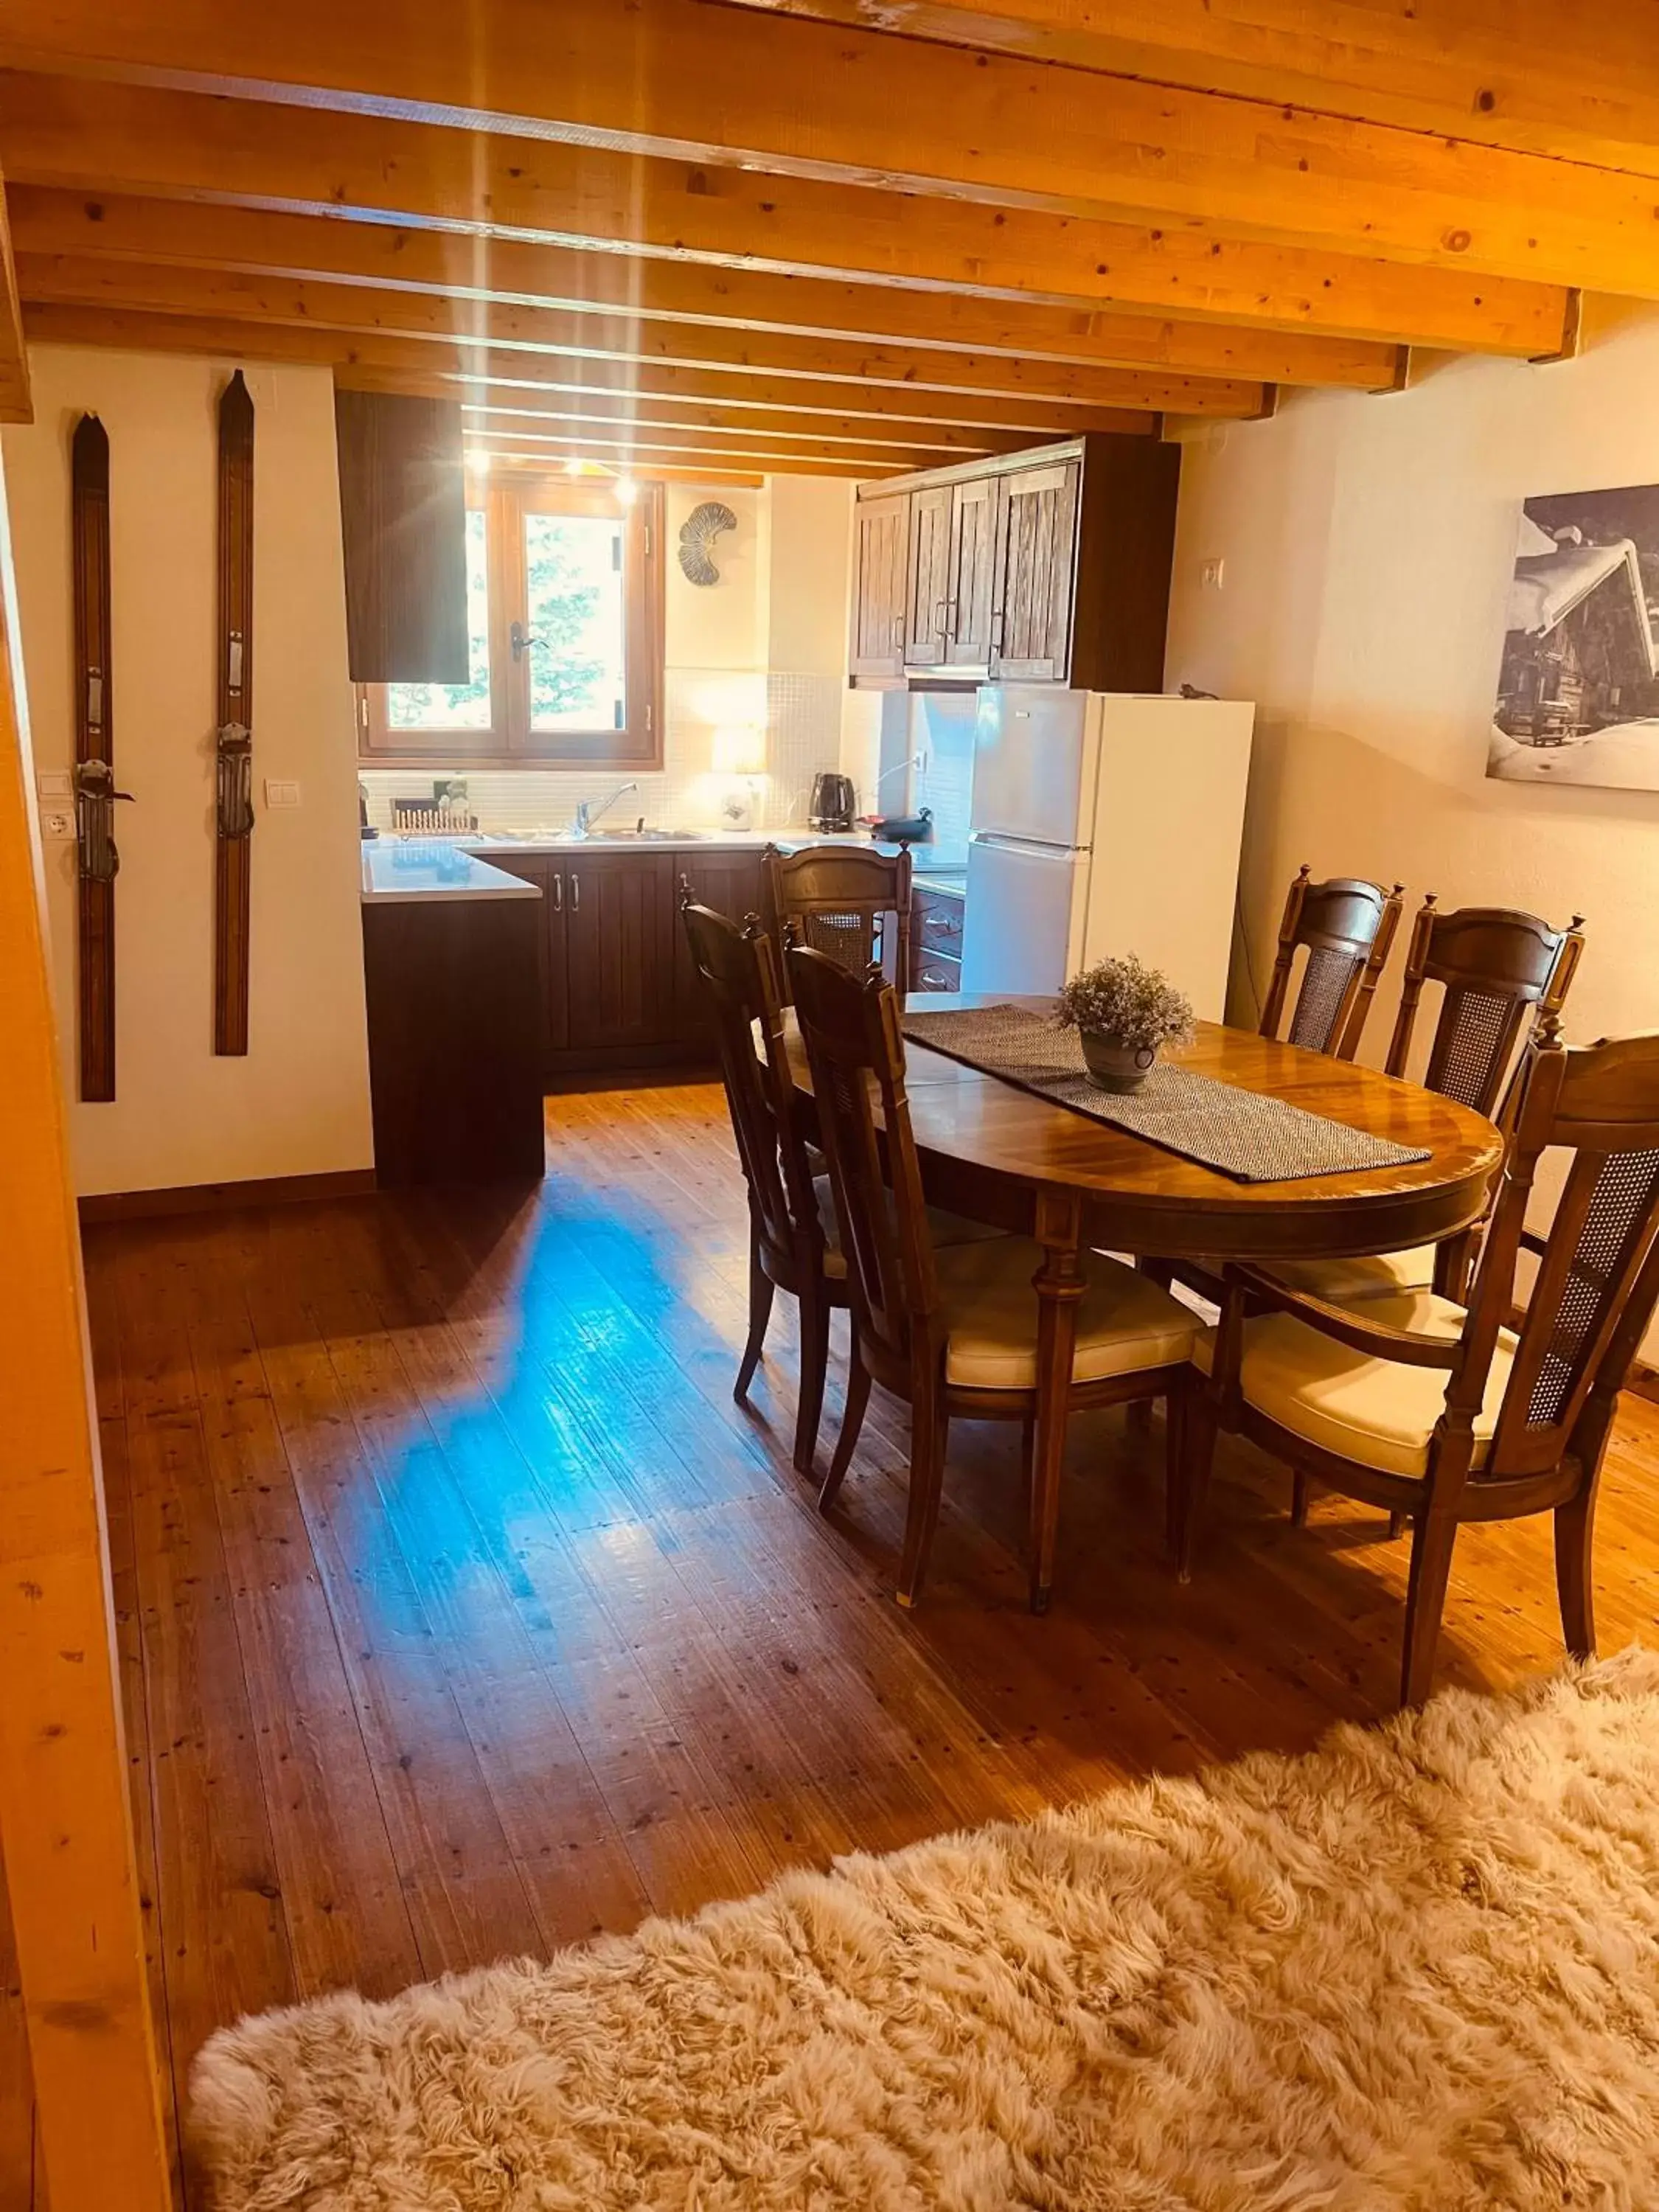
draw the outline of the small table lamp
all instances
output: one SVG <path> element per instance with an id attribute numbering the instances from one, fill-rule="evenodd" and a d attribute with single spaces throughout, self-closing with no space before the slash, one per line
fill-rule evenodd
<path id="1" fill-rule="evenodd" d="M 713 763 L 715 773 L 731 779 L 720 806 L 721 826 L 736 831 L 751 829 L 759 782 L 767 774 L 766 731 L 763 723 L 746 721 L 727 723 L 716 731 L 714 742 Z"/>

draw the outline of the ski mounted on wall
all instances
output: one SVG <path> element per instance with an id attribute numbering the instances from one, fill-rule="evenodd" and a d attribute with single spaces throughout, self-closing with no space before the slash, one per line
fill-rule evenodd
<path id="1" fill-rule="evenodd" d="M 114 789 L 112 732 L 109 446 L 106 432 L 96 415 L 86 414 L 77 424 L 71 446 L 71 501 L 76 720 L 75 797 L 78 873 L 77 976 L 79 1000 L 79 1095 L 84 1102 L 109 1102 L 115 1097 L 115 998 L 114 880 L 120 862 L 112 826 L 113 803 L 130 795 Z"/>
<path id="2" fill-rule="evenodd" d="M 253 405 L 240 368 L 221 396 L 218 421 L 218 657 L 216 765 L 215 1054 L 236 1056 L 248 1052 L 251 841 L 253 819 L 252 767 Z"/>

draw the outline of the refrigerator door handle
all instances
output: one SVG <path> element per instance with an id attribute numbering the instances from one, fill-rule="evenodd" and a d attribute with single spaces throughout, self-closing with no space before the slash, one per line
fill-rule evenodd
<path id="1" fill-rule="evenodd" d="M 969 845 L 1029 854 L 1037 857 L 1048 856 L 1068 859 L 1091 850 L 1090 847 L 1024 836 L 1010 833 L 982 830 L 973 833 Z"/>

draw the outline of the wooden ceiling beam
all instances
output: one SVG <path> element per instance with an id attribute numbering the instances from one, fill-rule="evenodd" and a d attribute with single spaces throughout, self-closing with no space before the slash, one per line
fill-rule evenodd
<path id="1" fill-rule="evenodd" d="M 1459 0 L 1455 7 L 1354 5 L 1354 0 L 1235 0 L 1224 9 L 1207 0 L 1115 0 L 1109 12 L 1091 0 L 744 0 L 775 11 L 861 27 L 901 29 L 903 35 L 1184 87 L 1338 112 L 1371 122 L 1659 175 L 1659 3 L 1632 0 L 1565 21 L 1559 0 Z"/>
<path id="2" fill-rule="evenodd" d="M 68 80 L 0 76 L 0 144 L 10 148 L 20 176 L 84 184 L 88 149 L 95 144 L 105 185 L 126 179 L 133 190 L 205 198 L 221 194 L 301 210 L 401 219 L 556 243 L 592 242 L 789 274 L 849 272 L 869 279 L 1240 321 L 1263 327 L 1531 356 L 1558 344 L 1565 315 L 1560 289 L 1188 234 L 1179 225 L 1157 228 L 764 174 L 725 167 L 646 161 L 596 148 L 482 136 L 376 117 L 344 117 Z"/>
<path id="3" fill-rule="evenodd" d="M 1259 413 L 1264 390 L 1258 382 L 1110 370 L 1048 359 L 899 349 L 858 341 L 750 330 L 743 325 L 643 320 L 629 315 L 525 307 L 304 280 L 74 257 L 19 255 L 18 280 L 24 302 L 101 307 L 407 337 L 499 349 L 659 361 L 871 380 L 880 384 L 1069 396 L 1110 405 L 1237 419 Z"/>
<path id="4" fill-rule="evenodd" d="M 3 177 L 0 175 L 0 423 L 27 423 L 33 420 L 27 355 L 16 280 L 9 222 L 9 198 Z"/>
<path id="5" fill-rule="evenodd" d="M 897 344 L 1058 357 L 1102 366 L 1380 390 L 1395 386 L 1399 349 L 1370 342 L 1259 331 L 1222 323 L 1197 324 L 1021 300 L 788 275 L 440 231 L 230 208 L 23 186 L 14 187 L 12 217 L 16 250 L 35 255 L 64 253 L 336 281 L 516 305 L 603 307 L 656 319 L 739 322 L 752 329 L 848 336 Z"/>
<path id="6" fill-rule="evenodd" d="M 460 399 L 465 429 L 470 434 L 586 426 L 696 431 L 771 442 L 784 449 L 793 443 L 830 442 L 874 449 L 885 447 L 929 448 L 942 457 L 1018 452 L 1031 444 L 1029 433 L 829 415 L 803 415 L 696 404 L 688 407 L 622 393 L 537 399 L 532 394 L 502 394 L 495 387 L 485 387 L 477 398 L 451 388 L 442 396 Z M 347 374 L 346 388 L 362 388 L 357 380 Z"/>
<path id="7" fill-rule="evenodd" d="M 865 476 L 933 468 L 972 456 L 945 454 L 929 446 L 908 447 L 888 443 L 869 447 L 832 441 L 799 441 L 784 444 L 752 434 L 726 435 L 704 430 L 637 426 L 613 422 L 569 425 L 543 431 L 528 426 L 494 430 L 467 426 L 465 442 L 471 449 L 545 452 L 559 460 L 574 453 L 607 460 L 616 456 L 630 473 L 644 465 L 641 456 L 684 454 L 743 465 L 746 461 L 770 471 L 789 471 L 800 463 L 819 464 Z"/>
<path id="8" fill-rule="evenodd" d="M 739 17 L 695 0 L 483 0 L 472 9 L 416 8 L 408 0 L 291 0 L 283 8 L 227 9 L 212 0 L 159 0 L 116 11 L 104 0 L 10 0 L 0 23 L 0 63 L 358 112 L 392 108 L 405 119 L 608 147 L 627 155 L 739 166 L 979 201 L 1176 222 L 1206 235 L 1322 242 L 1351 252 L 1650 296 L 1659 295 L 1659 245 L 1650 184 L 1643 178 L 1329 114 L 751 10 Z"/>
<path id="9" fill-rule="evenodd" d="M 466 132 L 396 118 L 217 99 L 148 87 L 0 72 L 0 151 L 15 182 L 73 190 L 99 199 L 118 193 L 407 223 L 565 246 L 589 244 L 782 274 L 848 274 L 870 281 L 1228 320 L 1285 331 L 1534 356 L 1559 347 L 1565 307 L 1561 288 L 1196 234 L 1183 228 L 1078 216 L 617 154 L 606 149 Z M 1304 380 L 1295 360 L 1263 365 L 1273 381 Z M 1169 365 L 1198 369 L 1206 364 L 1171 351 Z"/>
<path id="10" fill-rule="evenodd" d="M 96 307 L 25 303 L 24 328 L 29 342 L 195 353 L 223 359 L 260 358 L 310 362 L 335 368 L 337 380 L 356 386 L 465 399 L 480 396 L 507 401 L 590 393 L 712 402 L 729 409 L 769 408 L 810 418 L 820 413 L 863 417 L 872 422 L 960 423 L 1006 429 L 1026 444 L 1092 430 L 1155 434 L 1159 418 L 1146 412 L 971 391 L 933 390 L 866 382 L 854 376 L 836 380 L 598 357 L 543 356 L 344 331 Z"/>

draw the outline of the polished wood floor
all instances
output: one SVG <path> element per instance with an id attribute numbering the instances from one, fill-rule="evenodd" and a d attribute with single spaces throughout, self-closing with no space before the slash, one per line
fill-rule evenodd
<path id="1" fill-rule="evenodd" d="M 98 1228 L 86 1240 L 111 1537 L 155 1994 L 179 2095 L 201 2039 L 236 2014 L 349 1984 L 376 1995 L 441 1971 L 566 1943 L 753 1889 L 782 1868 L 873 1850 L 1260 1747 L 1304 1747 L 1330 1722 L 1385 1711 L 1396 1678 L 1406 1553 L 1376 1514 L 1327 1499 L 1304 1532 L 1286 1522 L 1287 1477 L 1246 1447 L 1223 1448 L 1207 1554 L 1192 1586 L 1178 1588 L 1161 1557 L 1161 1430 L 1137 1433 L 1118 1412 L 1078 1422 L 1071 1440 L 1055 1609 L 1039 1621 L 1024 1609 L 1014 1434 L 989 1425 L 957 1431 L 933 1572 L 921 1609 L 905 1615 L 889 1594 L 903 1510 L 904 1418 L 878 1399 L 838 1510 L 826 1523 L 788 1462 L 794 1370 L 784 1299 L 750 1416 L 729 1397 L 744 1309 L 746 1219 L 720 1092 L 698 1085 L 550 1100 L 550 1176 L 535 1195 L 376 1198 Z M 1442 1660 L 1445 1680 L 1498 1686 L 1559 1658 L 1547 1522 L 1468 1531 L 1460 1540 Z M 1659 1553 L 1659 1407 L 1630 1400 L 1612 1451 L 1600 1536 L 1602 1646 L 1650 1630 Z"/>

